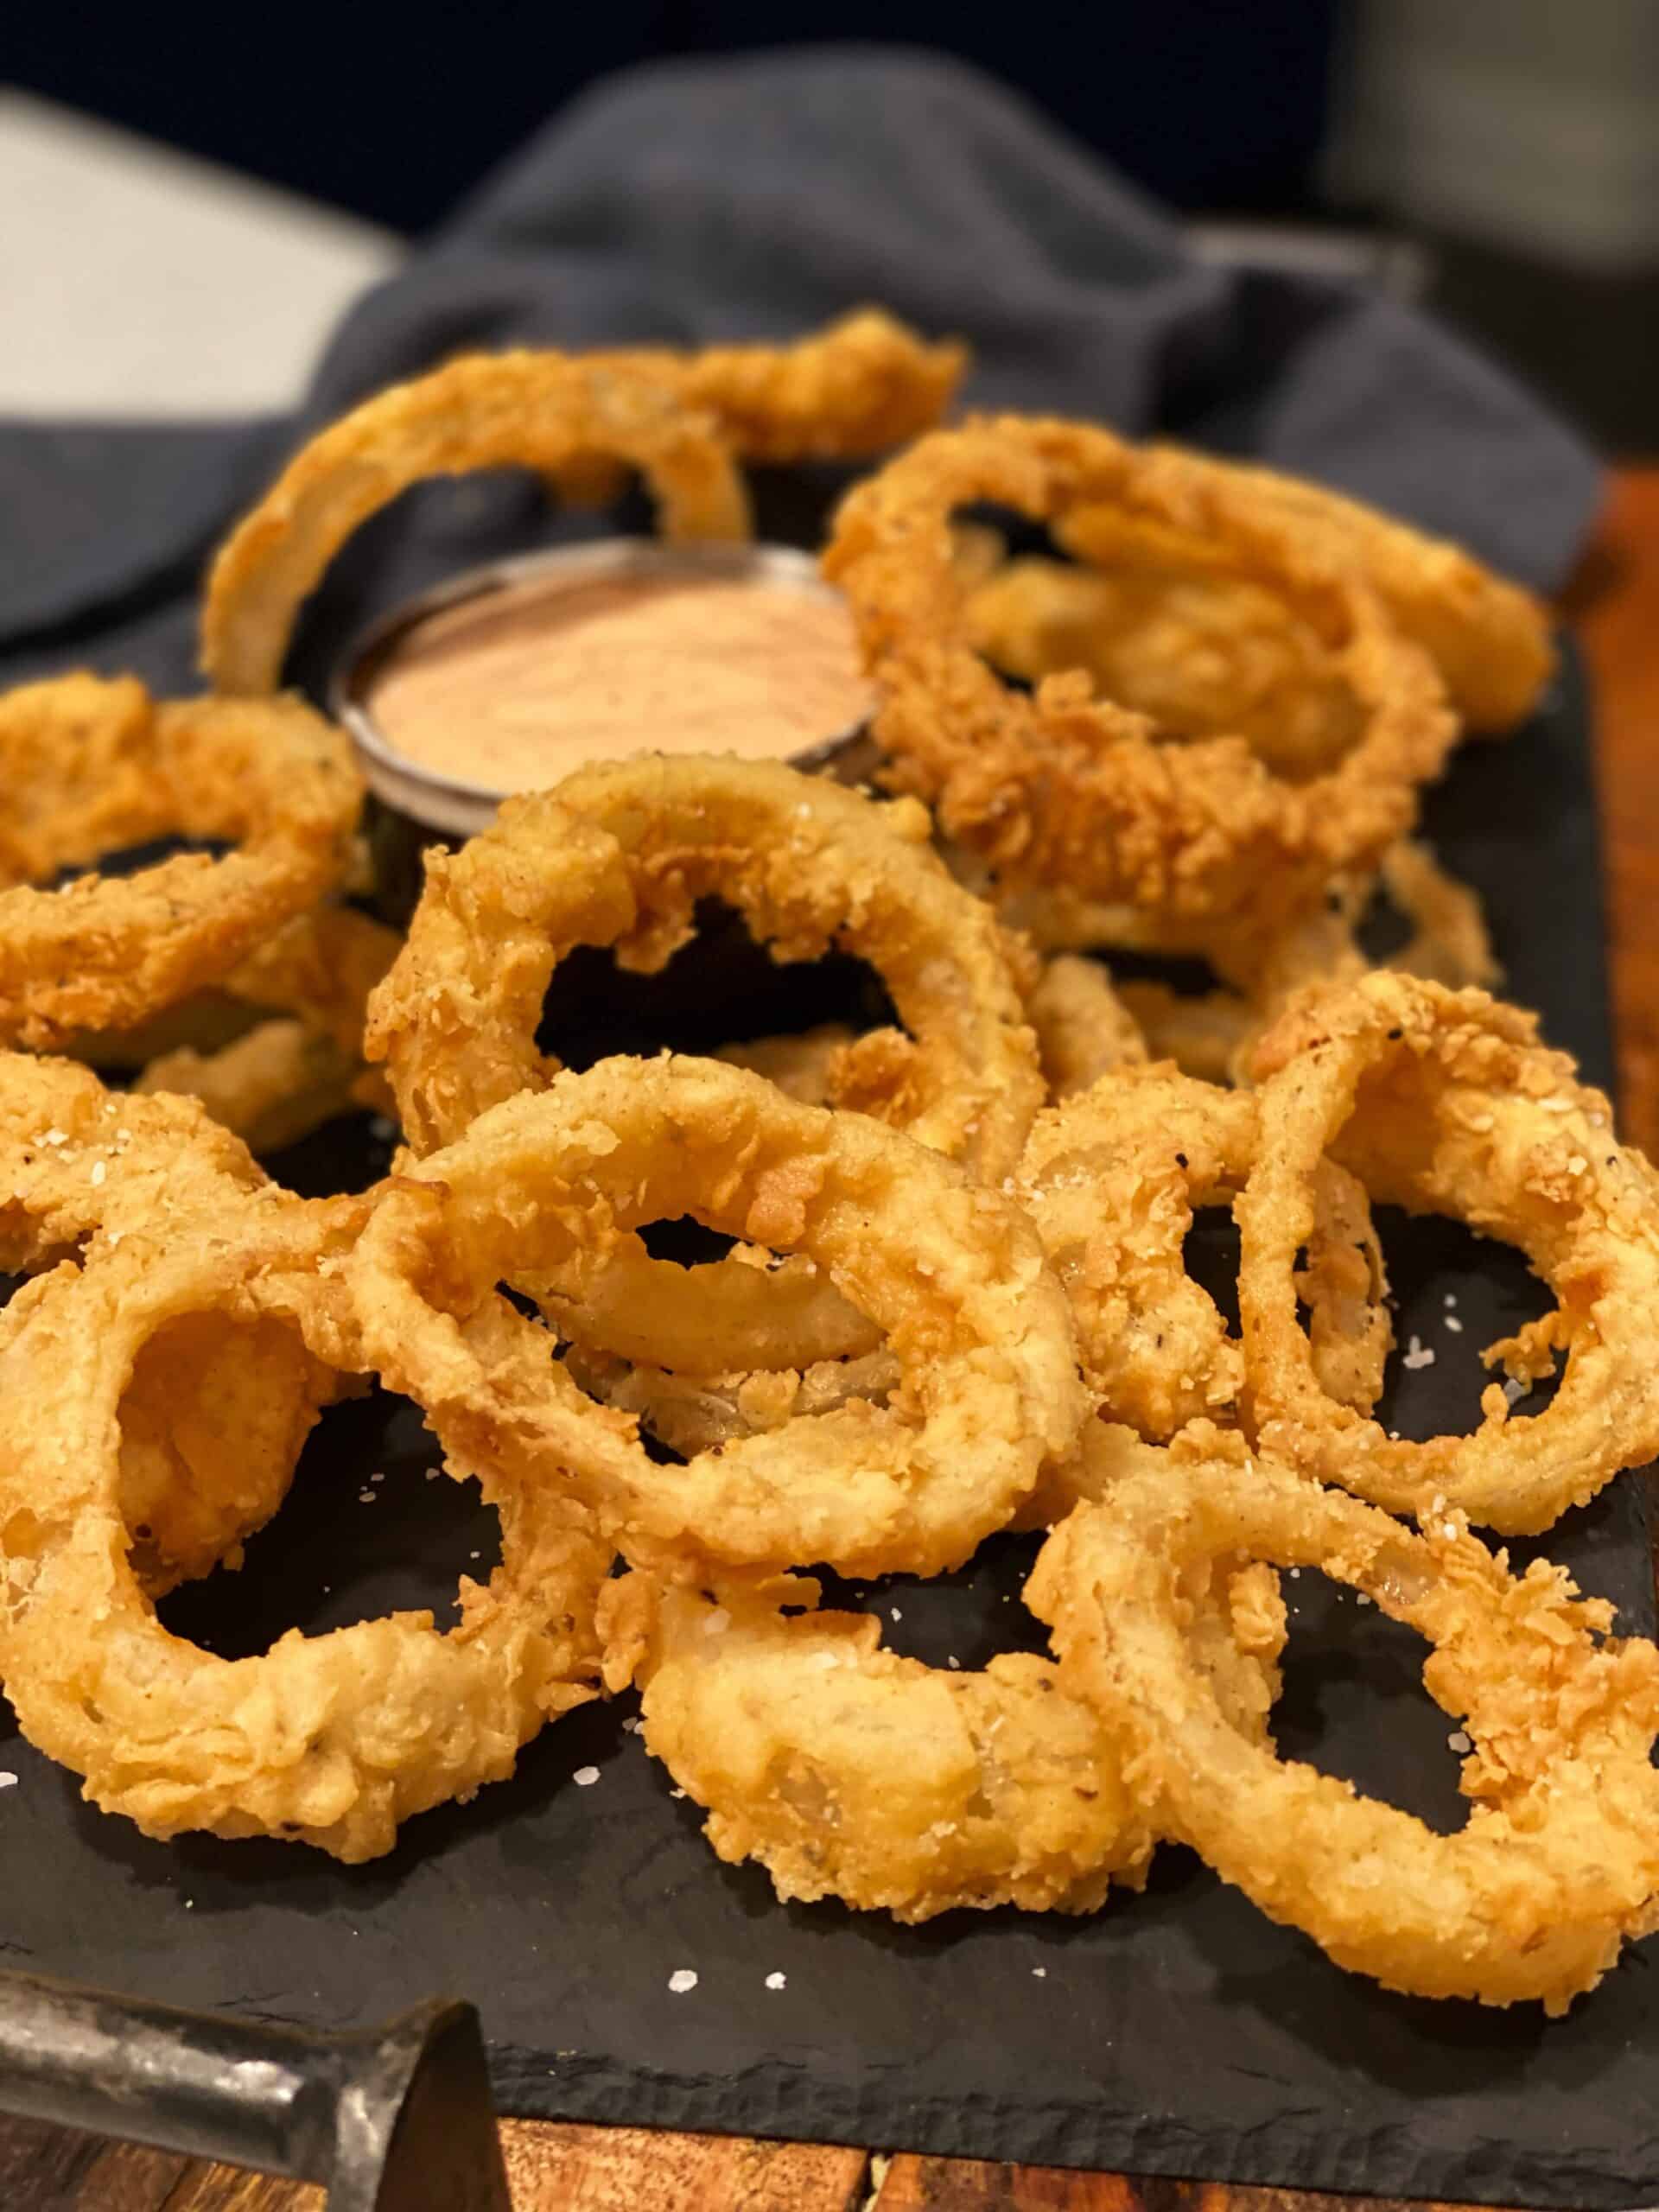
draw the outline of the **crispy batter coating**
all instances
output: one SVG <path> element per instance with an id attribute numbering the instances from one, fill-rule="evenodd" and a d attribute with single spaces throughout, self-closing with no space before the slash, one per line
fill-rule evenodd
<path id="1" fill-rule="evenodd" d="M 1535 1999 L 1559 2014 L 1656 1923 L 1659 1874 L 1659 1780 L 1649 1758 L 1659 1717 L 1659 1649 L 1644 1640 L 1603 1640 L 1612 1614 L 1604 1600 L 1580 1601 L 1565 1573 L 1540 1560 L 1518 1579 L 1469 1534 L 1462 1515 L 1441 1509 L 1416 1534 L 1375 1509 L 1308 1483 L 1199 1425 L 1154 1473 L 1134 1468 L 1051 1537 L 1027 1591 L 1027 1604 L 1052 1626 L 1065 1689 L 1091 1704 L 1156 1825 L 1186 1841 L 1273 1918 L 1304 1929 L 1342 1966 L 1407 1993 L 1501 2005 Z M 1242 1732 L 1223 1709 L 1192 1643 L 1185 1585 L 1196 1570 L 1242 1558 L 1324 1570 L 1431 1642 L 1425 1687 L 1475 1745 L 1461 1771 L 1471 1817 L 1459 1832 L 1446 1835 Z"/>
<path id="2" fill-rule="evenodd" d="M 868 662 L 884 695 L 874 728 L 897 780 L 937 803 L 946 832 L 989 861 L 1009 883 L 1054 885 L 1173 917 L 1282 916 L 1316 902 L 1332 873 L 1370 866 L 1414 821 L 1418 786 L 1440 772 L 1457 730 L 1432 661 L 1401 633 L 1352 563 L 1222 478 L 1174 475 L 1103 430 L 1080 423 L 1003 416 L 926 436 L 847 497 L 823 564 L 851 600 Z M 1332 768 L 1301 783 L 1277 778 L 1238 734 L 1166 744 L 1148 718 L 1096 693 L 1083 671 L 1048 677 L 1032 693 L 1009 690 L 977 653 L 950 527 L 955 510 L 989 499 L 1063 526 L 1073 514 L 1109 505 L 1170 525 L 1215 549 L 1218 563 L 1257 576 L 1291 602 L 1322 639 L 1356 704 L 1361 734 Z"/>
<path id="3" fill-rule="evenodd" d="M 385 1852 L 404 1817 L 512 1773 L 518 1749 L 549 1719 L 593 1696 L 598 1662 L 594 1608 L 612 1555 L 553 1485 L 518 1483 L 490 1456 L 451 1471 L 474 1474 L 502 1516 L 503 1560 L 486 1586 L 462 1578 L 460 1625 L 440 1635 L 429 1612 L 397 1614 L 311 1638 L 291 1630 L 262 1656 L 227 1662 L 162 1631 L 130 1564 L 120 1489 L 122 1404 L 128 1370 L 184 1323 L 279 1328 L 327 1365 L 361 1362 L 340 1267 L 367 1209 L 363 1200 L 307 1206 L 269 1189 L 154 1236 L 135 1229 L 118 1248 L 44 1281 L 0 1346 L 0 1669 L 25 1736 L 85 1777 L 86 1796 L 160 1838 L 197 1828 L 226 1837 L 264 1834 L 309 1843 L 352 1862 Z"/>
<path id="4" fill-rule="evenodd" d="M 1284 1007 L 1311 985 L 1357 979 L 1373 965 L 1360 944 L 1359 928 L 1380 892 L 1408 925 L 1408 935 L 1379 965 L 1452 987 L 1495 988 L 1502 981 L 1478 893 L 1447 874 L 1427 843 L 1402 838 L 1384 852 L 1375 875 L 1334 878 L 1320 906 L 1265 933 L 1246 927 L 1152 921 L 1130 908 L 1036 889 L 1016 892 L 997 901 L 1003 920 L 1045 947 L 1067 946 L 1199 958 L 1224 979 L 1217 988 L 1190 995 L 1159 981 L 1131 976 L 1111 983 L 1118 1004 L 1140 1031 L 1152 1059 L 1172 1059 L 1188 1075 L 1218 1084 L 1249 1080 L 1249 1052 Z M 958 880 L 976 880 L 975 872 L 957 861 Z"/>
<path id="5" fill-rule="evenodd" d="M 1190 572 L 1177 565 L 1129 564 L 1109 571 L 1030 555 L 1009 562 L 974 590 L 966 617 L 978 652 L 1003 672 L 1033 683 L 1066 670 L 1084 669 L 1100 693 L 1153 718 L 1165 737 L 1194 739 L 1236 732 L 1274 772 L 1294 779 L 1316 774 L 1338 760 L 1360 733 L 1357 702 L 1341 679 L 1340 667 L 1313 626 L 1282 599 L 1245 577 Z"/>
<path id="6" fill-rule="evenodd" d="M 526 1479 L 577 1492 L 630 1560 L 695 1577 L 701 1559 L 751 1569 L 822 1560 L 849 1573 L 938 1572 L 957 1564 L 1031 1492 L 1046 1463 L 1068 1455 L 1091 1405 L 1079 1381 L 1071 1317 L 1026 1216 L 939 1155 L 869 1118 L 797 1104 L 757 1075 L 715 1062 L 672 1057 L 610 1060 L 489 1109 L 460 1139 L 388 1185 L 347 1267 L 368 1352 L 394 1388 L 409 1386 L 448 1451 L 467 1460 L 489 1447 L 508 1452 Z M 653 1465 L 639 1442 L 633 1419 L 594 1404 L 550 1351 L 547 1332 L 499 1296 L 495 1286 L 560 1279 L 580 1298 L 580 1274 L 639 1223 L 688 1214 L 723 1233 L 809 1257 L 887 1336 L 903 1378 L 883 1408 L 854 1399 L 831 1413 L 734 1440 L 679 1467 Z"/>
<path id="7" fill-rule="evenodd" d="M 1027 1013 L 1037 1038 L 1039 1058 L 1051 1100 L 1060 1100 L 1090 1088 L 1102 1074 L 1122 1066 L 1144 1064 L 1149 1056 L 1146 1039 L 1102 963 L 1073 954 L 1061 954 L 1047 961 L 1027 1002 Z"/>
<path id="8" fill-rule="evenodd" d="M 784 1900 L 831 1897 L 913 1923 L 957 1908 L 1005 1904 L 1078 1914 L 1099 1907 L 1112 1884 L 1141 1887 L 1155 1835 L 1125 1783 L 1117 1749 L 1087 1707 L 1065 1694 L 1052 1662 L 1028 1653 L 995 1656 L 982 1671 L 938 1670 L 881 1649 L 881 1623 L 873 1615 L 817 1611 L 818 1586 L 807 1579 L 721 1583 L 712 1595 L 635 1573 L 607 1590 L 607 1680 L 640 1683 L 645 1742 L 680 1786 L 710 1812 L 705 1832 L 721 1859 L 762 1862 Z M 1211 1562 L 1188 1582 L 1192 1634 L 1228 1715 L 1253 1740 L 1265 1742 L 1286 1619 L 1272 1570 Z M 1107 1470 L 1160 1457 L 1127 1433 L 1090 1423 L 1087 1450 Z"/>
<path id="9" fill-rule="evenodd" d="M 1239 1287 L 1251 1404 L 1262 1447 L 1312 1475 L 1395 1510 L 1425 1514 L 1443 1500 L 1506 1535 L 1540 1532 L 1625 1468 L 1643 1465 L 1659 1453 L 1659 1378 L 1651 1346 L 1659 1304 L 1659 1187 L 1643 1155 L 1616 1142 L 1607 1099 L 1580 1084 L 1572 1059 L 1538 1043 L 1535 1017 L 1489 998 L 1378 971 L 1341 990 L 1311 994 L 1277 1022 L 1255 1055 L 1260 1132 L 1255 1168 L 1235 1208 L 1243 1244 Z M 1483 1424 L 1472 1435 L 1395 1440 L 1354 1408 L 1333 1404 L 1315 1376 L 1296 1311 L 1294 1257 L 1314 1220 L 1311 1172 L 1326 1153 L 1357 1176 L 1373 1199 L 1448 1216 L 1519 1248 L 1559 1301 L 1546 1340 L 1571 1355 L 1554 1402 L 1536 1417 L 1513 1411 L 1496 1382 L 1483 1395 Z M 1505 1346 L 1485 1353 L 1487 1365 L 1502 1363 Z"/>
<path id="10" fill-rule="evenodd" d="M 1245 1185 L 1260 1146 L 1254 1097 L 1199 1083 L 1164 1065 L 1122 1067 L 1039 1116 L 1014 1181 L 1014 1195 L 1036 1224 L 1046 1252 L 1073 1306 L 1085 1382 L 1100 1395 L 1105 1415 L 1159 1441 L 1196 1417 L 1234 1413 L 1245 1384 L 1245 1354 L 1209 1295 L 1187 1273 L 1184 1247 L 1198 1208 L 1233 1204 Z M 1342 1170 L 1325 1161 L 1297 1288 L 1311 1310 L 1312 1360 L 1324 1388 L 1368 1412 L 1378 1396 L 1392 1337 L 1383 1259 L 1362 1189 Z"/>
<path id="11" fill-rule="evenodd" d="M 988 907 L 955 884 L 929 849 L 926 816 L 913 802 L 880 807 L 839 785 L 772 762 L 642 756 L 579 772 L 549 793 L 507 801 L 493 825 L 454 855 L 434 855 L 406 947 L 372 1002 L 366 1054 L 386 1065 L 410 1147 L 418 1156 L 458 1136 L 482 1109 L 548 1081 L 554 1065 L 537 1049 L 536 1033 L 552 970 L 575 944 L 613 944 L 622 965 L 652 973 L 695 931 L 697 900 L 714 894 L 731 904 L 779 961 L 809 959 L 835 947 L 868 960 L 880 974 L 908 1032 L 874 1031 L 842 1048 L 830 1065 L 834 1102 L 889 1121 L 992 1180 L 1010 1171 L 1042 1096 L 1042 1083 L 1006 935 Z M 871 1349 L 869 1327 L 799 1265 L 768 1280 L 728 1260 L 700 1269 L 690 1297 L 684 1269 L 649 1259 L 637 1238 L 626 1239 L 580 1310 L 560 1306 L 562 1325 L 589 1346 L 690 1371 L 807 1364 Z"/>
<path id="12" fill-rule="evenodd" d="M 0 700 L 0 775 L 17 810 L 6 832 L 6 861 L 17 880 L 0 893 L 0 1038 L 46 1048 L 85 1029 L 137 1025 L 200 986 L 216 983 L 344 876 L 362 792 L 344 737 L 297 700 L 155 702 L 130 677 L 110 683 L 80 674 L 21 688 Z M 227 842 L 233 849 L 220 858 L 182 854 L 120 879 L 84 875 L 58 891 L 41 887 L 60 868 L 92 861 L 111 847 L 171 836 Z"/>
<path id="13" fill-rule="evenodd" d="M 210 995 L 173 1012 L 173 1040 L 139 1050 L 134 1092 L 188 1094 L 260 1154 L 280 1150 L 340 1115 L 363 1110 L 395 1111 L 385 1077 L 364 1067 L 362 1052 L 368 996 L 389 969 L 403 941 L 394 931 L 350 907 L 331 905 L 313 909 L 265 941 Z M 98 1065 L 110 1065 L 124 1043 L 119 1033 L 77 1040 L 79 1052 Z M 255 1011 L 276 1013 L 276 1019 L 256 1019 Z"/>
<path id="14" fill-rule="evenodd" d="M 1114 508 L 1081 512 L 1072 518 L 1064 540 L 1077 558 L 1091 562 L 1161 556 L 1202 563 L 1202 538 L 1178 512 L 1178 503 L 1191 496 L 1202 501 L 1214 486 L 1225 499 L 1248 501 L 1274 523 L 1359 568 L 1402 632 L 1431 655 L 1460 716 L 1472 731 L 1497 734 L 1516 728 L 1535 710 L 1555 665 L 1548 609 L 1534 594 L 1492 573 L 1457 544 L 1433 537 L 1323 486 L 1262 467 L 1172 447 L 1147 448 L 1147 464 L 1169 498 L 1170 515 L 1154 529 Z"/>
<path id="15" fill-rule="evenodd" d="M 270 1516 L 285 1496 L 301 1441 L 334 1389 L 331 1378 L 290 1333 L 212 1314 L 168 1325 L 140 1353 L 122 1402 L 118 1503 L 131 1538 L 134 1569 L 153 1596 L 221 1562 L 237 1565 L 242 1540 Z M 0 1053 L 0 1270 L 30 1275 L 122 1243 L 130 1234 L 154 1236 L 260 1191 L 266 1181 L 247 1149 L 187 1100 L 135 1099 L 109 1093 L 85 1068 L 25 1055 Z M 0 1336 L 22 1325 L 35 1289 L 17 1292 L 0 1318 Z"/>
<path id="16" fill-rule="evenodd" d="M 361 1065 L 340 1051 L 331 1037 L 296 1019 L 279 1018 L 258 1024 L 238 1038 L 207 1054 L 187 1046 L 150 1059 L 131 1086 L 137 1095 L 173 1094 L 193 1097 L 221 1125 L 238 1135 L 256 1155 L 277 1152 L 338 1116 L 359 1109 L 356 1088 Z"/>
<path id="17" fill-rule="evenodd" d="M 731 1065 L 748 1068 L 767 1078 L 799 1103 L 821 1105 L 833 1103 L 836 1069 L 842 1050 L 854 1041 L 855 1032 L 841 1023 L 825 1023 L 798 1033 L 760 1038 L 721 1047 L 712 1056 Z"/>
<path id="18" fill-rule="evenodd" d="M 799 1418 L 834 1411 L 855 1398 L 884 1407 L 901 1377 L 900 1363 L 885 1344 L 860 1357 L 820 1362 L 802 1370 L 772 1369 L 691 1375 L 620 1358 L 572 1342 L 564 1355 L 568 1369 L 581 1388 L 605 1405 L 638 1416 L 641 1428 L 685 1458 Z"/>

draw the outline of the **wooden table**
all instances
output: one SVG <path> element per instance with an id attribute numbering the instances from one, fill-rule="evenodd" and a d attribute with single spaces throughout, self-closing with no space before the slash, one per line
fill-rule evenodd
<path id="1" fill-rule="evenodd" d="M 516 2212 L 1127 2212 L 1143 2204 L 1160 2212 L 1361 2212 L 1368 2201 L 909 2156 L 887 2158 L 861 2151 L 543 2123 L 506 2122 L 504 2132 Z M 1659 467 L 1624 470 L 1614 480 L 1607 516 L 1566 602 L 1592 666 L 1608 884 L 1608 912 L 1624 1128 L 1631 1140 L 1659 1153 Z M 321 2191 L 0 2117 L 0 2206 L 11 2212 L 321 2212 Z"/>

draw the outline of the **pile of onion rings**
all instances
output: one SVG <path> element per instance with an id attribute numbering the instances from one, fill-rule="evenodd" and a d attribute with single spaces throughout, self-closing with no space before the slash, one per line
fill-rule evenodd
<path id="1" fill-rule="evenodd" d="M 940 428 L 964 359 L 869 310 L 791 346 L 468 357 L 366 403 L 302 451 L 218 556 L 202 620 L 211 698 L 158 705 L 136 681 L 69 677 L 0 699 L 0 1266 L 26 1279 L 0 1315 L 0 1669 L 23 1732 L 149 1834 L 285 1836 L 355 1861 L 389 1849 L 402 1821 L 506 1774 L 533 1733 L 580 1703 L 638 1688 L 645 1747 L 702 1808 L 718 1855 L 764 1865 L 779 1894 L 920 1920 L 960 1907 L 1128 1911 L 1160 1841 L 1178 1840 L 1343 1966 L 1409 1993 L 1564 2009 L 1659 1920 L 1659 1654 L 1542 1562 L 1518 1574 L 1472 1530 L 1536 1535 L 1658 1451 L 1659 1180 L 1529 1015 L 1504 1003 L 1478 903 L 1414 837 L 1419 796 L 1467 729 L 1510 728 L 1535 704 L 1553 661 L 1538 606 L 1465 556 L 1331 493 L 1076 423 L 1008 415 Z M 843 504 L 824 563 L 850 600 L 875 687 L 875 793 L 781 764 L 639 752 L 516 799 L 461 849 L 435 853 L 405 939 L 359 909 L 359 787 L 340 734 L 276 686 L 297 613 L 347 535 L 406 485 L 435 473 L 527 464 L 566 499 L 603 499 L 639 468 L 671 536 L 746 535 L 743 466 L 899 448 Z M 461 1585 L 457 1627 L 407 1612 L 227 1662 L 167 1634 L 153 1608 L 176 1582 L 239 1565 L 324 1408 L 370 1376 L 405 1394 L 502 1518 L 502 1565 Z M 1275 1751 L 1284 1569 L 1328 1573 L 1429 1640 L 1426 1687 L 1468 1736 L 1465 1828 L 1444 1836 Z M 563 1061 L 548 987 L 577 952 L 660 977 L 715 899 L 777 963 L 862 961 L 891 1018 L 757 1034 L 737 1003 L 710 1049 Z M 1376 1210 L 1439 1214 L 1520 1248 L 1553 1303 L 1491 1347 L 1479 1428 L 1411 1442 L 1389 1430 L 1399 1352 Z M 1041 1544 L 1026 1598 L 1052 1646 L 936 1669 L 890 1646 L 877 1615 L 826 1605 L 825 1575 L 939 1577 L 1020 1533 Z M 302 1201 L 254 1160 L 334 1115 L 366 1106 L 402 1123 L 395 1173 L 364 1193 Z M 1238 1325 L 1190 1271 L 1194 1217 L 1220 1206 L 1237 1225 Z M 1019 553 L 962 509 L 990 500 L 1049 526 L 1052 554 Z M 1386 899 L 1406 926 L 1386 963 L 1368 956 L 1367 911 Z M 163 838 L 212 848 L 60 880 Z M 1186 995 L 1135 963 L 1201 962 L 1212 984 Z M 683 1265 L 652 1241 L 671 1221 L 718 1248 Z"/>

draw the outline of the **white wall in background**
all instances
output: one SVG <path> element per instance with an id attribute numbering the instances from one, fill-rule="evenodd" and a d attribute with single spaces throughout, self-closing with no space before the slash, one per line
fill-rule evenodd
<path id="1" fill-rule="evenodd" d="M 1327 173 L 1335 189 L 1464 236 L 1591 268 L 1617 271 L 1659 262 L 1659 0 L 1352 0 Z"/>
<path id="2" fill-rule="evenodd" d="M 54 416 L 210 417 L 286 409 L 300 397 L 317 353 L 341 310 L 358 292 L 397 264 L 401 242 L 356 219 L 29 96 L 0 90 L 0 413 Z"/>

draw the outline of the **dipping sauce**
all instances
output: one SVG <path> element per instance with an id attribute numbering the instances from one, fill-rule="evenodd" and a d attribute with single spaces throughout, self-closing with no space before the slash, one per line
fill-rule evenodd
<path id="1" fill-rule="evenodd" d="M 785 759 L 855 728 L 873 708 L 846 605 L 830 590 L 753 576 L 628 574 L 584 577 L 543 575 L 485 591 L 424 616 L 391 639 L 358 696 L 385 747 L 430 773 L 504 793 L 546 788 L 583 763 L 648 750 Z"/>

